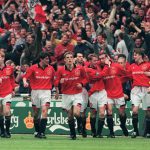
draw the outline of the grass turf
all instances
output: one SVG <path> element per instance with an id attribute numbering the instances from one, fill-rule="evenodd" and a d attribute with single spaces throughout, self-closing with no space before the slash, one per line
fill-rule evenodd
<path id="1" fill-rule="evenodd" d="M 34 135 L 11 135 L 13 136 L 9 139 L 4 138 L 0 138 L 0 150 L 100 150 L 98 149 L 105 150 L 149 150 L 150 146 L 150 139 L 146 139 L 141 137 L 134 139 L 129 138 L 131 137 L 125 138 L 127 137 L 117 137 L 114 139 L 103 138 L 103 139 L 96 138 L 92 138 L 90 137 L 86 138 L 78 137 L 77 140 L 71 140 L 66 137 L 68 136 L 59 136 L 51 135 L 47 136 L 47 139 L 37 139 L 32 136 Z"/>

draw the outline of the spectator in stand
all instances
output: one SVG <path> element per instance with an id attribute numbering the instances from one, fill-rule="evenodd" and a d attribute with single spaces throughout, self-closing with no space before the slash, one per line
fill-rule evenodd
<path id="1" fill-rule="evenodd" d="M 18 83 L 19 87 L 18 90 L 18 94 L 29 94 L 30 92 L 30 87 L 24 87 L 23 83 L 23 79 L 22 81 L 24 75 L 29 67 L 29 64 L 25 63 L 23 64 L 21 65 L 23 66 L 20 66 L 16 67 L 17 72 L 17 76 L 16 77 L 15 82 Z"/>
<path id="2" fill-rule="evenodd" d="M 96 54 L 98 55 L 98 54 L 102 52 L 103 53 L 105 53 L 109 55 L 109 57 L 113 57 L 115 51 L 114 50 L 112 46 L 107 43 L 107 39 L 106 34 L 99 34 L 101 35 L 97 35 L 97 41 L 98 42 L 94 43 L 95 49 L 94 49 Z"/>
<path id="3" fill-rule="evenodd" d="M 127 47 L 124 40 L 124 36 L 123 33 L 120 33 L 118 36 L 118 41 L 119 41 L 117 45 L 116 51 L 120 54 L 124 54 L 126 57 L 127 59 L 128 57 L 128 53 L 129 55 Z"/>
<path id="4" fill-rule="evenodd" d="M 66 52 L 71 51 L 69 52 L 74 52 L 74 47 L 71 43 L 70 45 L 68 38 L 69 40 L 69 36 L 67 34 L 63 34 L 61 39 L 61 43 L 57 45 L 54 51 L 57 62 L 57 65 L 63 65 L 64 63 L 64 58 L 63 57 Z"/>
<path id="5" fill-rule="evenodd" d="M 94 48 L 92 44 L 85 40 L 83 40 L 81 36 L 77 36 L 77 43 L 74 49 L 74 52 L 75 56 L 77 53 L 81 53 L 87 58 L 88 55 L 92 53 L 94 53 Z"/>
<path id="6" fill-rule="evenodd" d="M 0 48 L 1 48 L 7 49 L 8 47 L 8 43 L 7 45 L 9 37 L 10 36 L 10 32 L 4 29 L 0 29 Z"/>

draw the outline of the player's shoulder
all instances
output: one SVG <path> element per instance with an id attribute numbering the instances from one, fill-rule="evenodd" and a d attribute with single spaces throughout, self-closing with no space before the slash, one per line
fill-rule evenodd
<path id="1" fill-rule="evenodd" d="M 14 67 L 9 65 L 4 67 L 7 69 L 11 69 L 14 70 Z"/>
<path id="2" fill-rule="evenodd" d="M 34 64 L 29 67 L 31 68 L 38 68 L 39 67 L 38 64 Z"/>
<path id="3" fill-rule="evenodd" d="M 57 67 L 57 71 L 64 71 L 65 69 L 65 65 L 63 66 L 59 66 Z"/>

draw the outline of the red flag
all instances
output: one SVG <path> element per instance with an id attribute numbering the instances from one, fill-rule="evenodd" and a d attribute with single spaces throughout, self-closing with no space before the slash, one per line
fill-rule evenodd
<path id="1" fill-rule="evenodd" d="M 46 15 L 39 0 L 26 0 L 27 8 L 28 6 L 29 13 L 32 18 L 33 20 L 34 18 L 37 22 L 44 23 L 46 20 Z"/>
<path id="2" fill-rule="evenodd" d="M 42 6 L 38 4 L 37 3 L 34 9 L 35 11 L 35 18 L 34 19 L 39 22 L 44 23 L 46 20 L 46 15 L 42 8 Z"/>

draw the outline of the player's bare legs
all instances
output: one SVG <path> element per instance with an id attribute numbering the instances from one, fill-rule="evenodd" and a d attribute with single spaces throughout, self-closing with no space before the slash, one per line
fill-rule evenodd
<path id="1" fill-rule="evenodd" d="M 95 139 L 96 135 L 97 137 L 96 132 L 96 127 L 95 126 L 96 122 L 96 118 L 97 112 L 94 108 L 90 108 L 91 113 L 90 120 L 91 129 L 92 135 Z"/>

